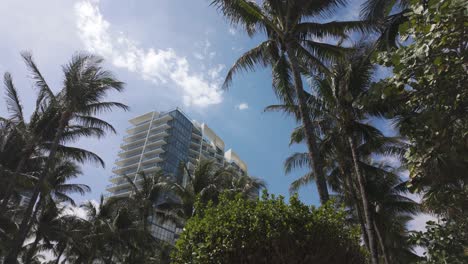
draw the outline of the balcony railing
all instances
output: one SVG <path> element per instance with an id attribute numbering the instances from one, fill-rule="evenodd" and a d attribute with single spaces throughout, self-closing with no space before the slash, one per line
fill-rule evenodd
<path id="1" fill-rule="evenodd" d="M 136 146 L 128 147 L 119 151 L 119 153 L 122 153 L 130 151 L 141 147 L 144 146 L 144 142 L 143 144 L 140 144 Z"/>
<path id="2" fill-rule="evenodd" d="M 127 130 L 135 128 L 139 128 L 138 127 L 146 124 L 150 122 L 152 120 L 147 120 L 145 121 L 144 121 L 138 124 L 127 127 Z"/>
<path id="3" fill-rule="evenodd" d="M 157 158 L 161 158 L 159 154 L 154 154 L 143 158 L 142 160 L 143 162 L 149 160 L 151 160 Z"/>
<path id="4" fill-rule="evenodd" d="M 134 169 L 128 170 L 127 170 L 123 172 L 119 172 L 118 174 L 120 175 L 119 177 L 123 176 L 122 175 L 126 175 L 133 174 L 137 172 L 137 168 Z M 112 170 L 114 171 L 119 169 L 121 167 L 114 167 Z"/>
<path id="5" fill-rule="evenodd" d="M 141 155 L 143 153 L 139 152 L 141 153 L 132 154 L 128 156 L 123 157 L 115 160 L 115 163 L 131 158 L 137 156 Z"/>
<path id="6" fill-rule="evenodd" d="M 147 165 L 141 166 L 140 170 L 141 168 L 141 170 L 145 170 L 155 167 L 159 167 L 158 164 L 156 164 L 152 163 Z"/>
<path id="7" fill-rule="evenodd" d="M 128 139 L 128 138 L 140 135 L 144 135 L 146 136 L 147 131 L 141 131 L 141 132 L 129 134 L 124 136 L 123 139 Z"/>

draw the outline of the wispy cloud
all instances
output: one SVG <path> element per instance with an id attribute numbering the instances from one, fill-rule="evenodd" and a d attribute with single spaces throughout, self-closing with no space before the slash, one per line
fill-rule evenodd
<path id="1" fill-rule="evenodd" d="M 98 54 L 111 61 L 114 66 L 127 69 L 129 71 L 139 74 L 143 79 L 151 81 L 158 84 L 170 82 L 174 84 L 181 90 L 184 104 L 202 107 L 215 104 L 220 104 L 223 100 L 223 93 L 220 87 L 221 80 L 219 77 L 220 66 L 217 65 L 207 71 L 209 73 L 200 72 L 196 72 L 192 70 L 188 61 L 185 57 L 180 56 L 172 49 L 163 49 L 150 48 L 147 50 L 141 48 L 137 42 L 121 34 L 114 34 L 110 29 L 111 25 L 102 15 L 98 6 L 99 0 L 81 1 L 75 4 L 75 11 L 77 18 L 77 25 L 79 37 L 88 51 Z M 208 54 L 209 59 L 213 57 L 217 54 L 208 51 L 211 45 L 207 40 L 204 44 L 204 53 Z"/>
<path id="2" fill-rule="evenodd" d="M 244 102 L 245 103 L 241 103 L 237 105 L 236 104 L 236 109 L 241 110 L 245 110 L 249 108 L 249 105 L 248 104 Z"/>
<path id="3" fill-rule="evenodd" d="M 237 30 L 235 28 L 231 27 L 230 27 L 228 31 L 229 33 L 230 34 L 234 36 L 237 34 Z"/>

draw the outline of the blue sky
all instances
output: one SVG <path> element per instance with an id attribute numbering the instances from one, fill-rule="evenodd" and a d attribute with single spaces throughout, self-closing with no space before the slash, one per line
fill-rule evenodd
<path id="1" fill-rule="evenodd" d="M 265 179 L 270 193 L 288 196 L 289 183 L 306 171 L 299 171 L 287 177 L 283 171 L 283 161 L 292 153 L 305 150 L 304 146 L 289 147 L 289 135 L 295 124 L 292 120 L 279 113 L 263 113 L 264 106 L 277 103 L 271 88 L 271 76 L 267 68 L 254 73 L 242 74 L 236 77 L 230 90 L 225 92 L 219 89 L 227 70 L 239 55 L 256 45 L 262 38 L 251 39 L 236 28 L 232 28 L 216 10 L 209 6 L 209 0 L 47 0 L 36 1 L 20 0 L 3 0 L 0 12 L 0 30 L 3 34 L 0 43 L 0 73 L 7 71 L 12 73 L 26 112 L 31 113 L 35 100 L 35 92 L 19 53 L 26 50 L 33 52 L 36 62 L 52 88 L 58 90 L 62 82 L 61 65 L 67 62 L 75 52 L 84 51 L 96 53 L 106 60 L 105 66 L 127 84 L 125 93 L 109 95 L 109 99 L 125 103 L 132 108 L 129 112 L 116 111 L 101 116 L 114 125 L 119 134 L 99 139 L 84 139 L 74 144 L 99 154 L 107 164 L 105 169 L 92 164 L 84 164 L 83 175 L 76 181 L 89 185 L 93 191 L 83 197 L 76 195 L 76 202 L 98 198 L 105 190 L 125 128 L 129 126 L 128 119 L 153 110 L 164 111 L 179 106 L 192 118 L 208 124 L 223 138 L 228 148 L 233 148 L 248 165 L 250 174 Z M 362 0 L 350 0 L 348 5 L 337 12 L 330 20 L 350 20 L 357 19 Z M 308 204 L 318 204 L 318 197 L 314 184 L 301 189 L 300 198 Z M 434 218 L 421 214 L 410 224 L 410 228 L 422 230 L 426 221 Z M 389 136 L 396 132 L 384 120 L 374 120 L 376 126 Z M 0 100 L 0 116 L 7 115 L 5 103 Z M 376 77 L 388 74 L 388 70 L 379 69 Z"/>
<path id="2" fill-rule="evenodd" d="M 108 165 L 103 169 L 91 164 L 84 165 L 84 174 L 77 181 L 91 186 L 92 192 L 84 197 L 77 197 L 77 201 L 96 199 L 103 193 L 125 129 L 129 125 L 127 121 L 131 117 L 154 110 L 166 111 L 179 105 L 193 119 L 209 124 L 226 142 L 227 147 L 231 147 L 248 163 L 250 175 L 266 179 L 270 193 L 288 195 L 289 182 L 305 171 L 285 176 L 283 170 L 283 163 L 286 157 L 294 152 L 306 150 L 303 146 L 288 147 L 289 134 L 296 124 L 280 113 L 263 113 L 264 106 L 277 103 L 271 88 L 271 79 L 268 69 L 261 69 L 254 73 L 237 75 L 229 91 L 221 91 L 220 85 L 228 68 L 238 56 L 258 43 L 260 38 L 251 39 L 236 28 L 232 28 L 214 8 L 209 6 L 209 0 L 150 0 L 129 1 L 119 0 L 45 0 L 41 1 L 8 0 L 2 1 L 3 7 L 0 11 L 0 31 L 4 33 L 0 45 L 0 72 L 12 72 L 27 112 L 31 112 L 35 92 L 19 54 L 23 50 L 32 51 L 37 63 L 51 86 L 58 90 L 61 84 L 61 65 L 68 61 L 74 52 L 87 51 L 101 55 L 106 61 L 106 67 L 127 84 L 125 93 L 113 94 L 108 98 L 128 104 L 132 109 L 128 112 L 117 111 L 101 116 L 114 125 L 119 133 L 99 140 L 87 139 L 74 143 L 100 155 Z M 344 20 L 357 19 L 361 1 L 349 1 L 348 6 L 342 9 L 331 19 Z M 300 194 L 304 202 L 316 204 L 319 200 L 313 185 L 303 188 Z M 6 115 L 6 106 L 0 103 L 0 115 Z"/>

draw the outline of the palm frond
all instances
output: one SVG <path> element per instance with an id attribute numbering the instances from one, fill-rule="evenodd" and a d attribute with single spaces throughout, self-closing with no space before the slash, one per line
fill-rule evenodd
<path id="1" fill-rule="evenodd" d="M 295 153 L 288 157 L 285 162 L 284 165 L 285 172 L 286 174 L 290 173 L 293 169 L 302 168 L 306 167 L 310 168 L 310 158 L 309 153 L 305 152 L 307 153 Z"/>
<path id="2" fill-rule="evenodd" d="M 51 89 L 49 87 L 45 79 L 42 75 L 34 61 L 31 53 L 27 52 L 22 52 L 21 55 L 27 66 L 31 74 L 33 79 L 35 82 L 35 86 L 39 88 L 39 94 L 37 100 L 37 105 L 38 105 L 44 100 L 49 101 L 53 101 L 55 100 L 55 96 Z"/>
<path id="3" fill-rule="evenodd" d="M 310 173 L 307 173 L 298 179 L 297 179 L 290 184 L 289 192 L 292 194 L 297 192 L 300 188 L 307 185 L 313 181 L 315 180 L 315 176 L 313 172 L 308 172 Z"/>
<path id="4" fill-rule="evenodd" d="M 364 21 L 333 21 L 331 22 L 325 23 L 303 22 L 298 24 L 295 28 L 295 32 L 301 35 L 301 38 L 305 40 L 309 39 L 324 38 L 332 37 L 333 38 L 347 38 L 349 32 L 354 31 L 364 33 L 369 33 L 371 30 L 371 23 Z"/>
<path id="5" fill-rule="evenodd" d="M 122 110 L 127 111 L 130 109 L 127 105 L 117 102 L 99 102 L 97 103 L 93 103 L 86 105 L 86 110 L 82 111 L 87 114 L 92 114 L 94 115 L 106 112 L 110 112 L 111 111 L 115 109 L 113 108 L 118 108 Z"/>
<path id="6" fill-rule="evenodd" d="M 211 5 L 218 9 L 224 16 L 228 18 L 230 23 L 234 25 L 241 25 L 251 37 L 257 30 L 262 29 L 262 24 L 268 21 L 265 16 L 262 12 L 261 9 L 255 2 L 246 0 L 238 0 L 234 1 L 226 0 L 212 0 Z"/>
<path id="7" fill-rule="evenodd" d="M 245 53 L 239 58 L 237 60 L 227 73 L 225 80 L 223 84 L 223 88 L 226 89 L 231 85 L 233 76 L 242 70 L 247 71 L 254 71 L 255 67 L 259 65 L 265 67 L 268 65 L 268 56 L 269 56 L 266 52 L 269 45 L 273 45 L 269 40 L 263 42 L 256 47 L 250 50 Z"/>
<path id="8" fill-rule="evenodd" d="M 86 137 L 84 138 L 95 137 L 100 138 L 104 136 L 105 135 L 105 131 L 103 129 L 95 127 L 88 127 L 76 126 L 70 125 L 72 126 L 68 126 L 66 131 L 62 134 L 61 142 L 73 142 L 81 138 Z"/>
<path id="9" fill-rule="evenodd" d="M 5 73 L 4 76 L 4 84 L 6 88 L 6 100 L 7 108 L 11 115 L 11 119 L 21 124 L 25 123 L 23 112 L 23 106 L 22 106 L 19 98 L 18 93 L 13 83 L 12 77 L 10 73 Z"/>
<path id="10" fill-rule="evenodd" d="M 96 154 L 90 151 L 89 151 L 79 148 L 67 146 L 59 145 L 57 151 L 59 154 L 67 157 L 80 163 L 84 163 L 85 161 L 89 161 L 97 163 L 103 167 L 105 167 L 105 164 L 103 160 Z"/>
<path id="11" fill-rule="evenodd" d="M 277 97 L 287 104 L 294 104 L 296 96 L 294 86 L 292 82 L 291 71 L 289 63 L 285 54 L 282 54 L 276 62 L 272 65 L 273 85 L 274 91 Z"/>
<path id="12" fill-rule="evenodd" d="M 116 131 L 114 127 L 109 123 L 103 120 L 96 117 L 90 116 L 81 115 L 77 115 L 74 117 L 74 121 L 83 126 L 89 128 L 95 128 L 99 129 L 103 131 L 111 131 L 112 133 L 116 133 Z"/>

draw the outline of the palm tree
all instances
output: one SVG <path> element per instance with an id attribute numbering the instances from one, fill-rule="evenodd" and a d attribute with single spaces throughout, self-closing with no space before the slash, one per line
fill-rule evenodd
<path id="1" fill-rule="evenodd" d="M 388 0 L 367 0 L 362 4 L 361 17 L 366 20 L 369 21 L 377 28 L 380 35 L 376 42 L 377 46 L 381 49 L 388 49 L 395 48 L 399 46 L 397 38 L 399 33 L 399 26 L 408 20 L 406 16 L 410 2 L 409 0 L 400 0 L 396 1 Z"/>
<path id="2" fill-rule="evenodd" d="M 232 173 L 228 175 L 231 177 L 226 177 L 225 182 L 225 187 L 226 191 L 235 194 L 239 194 L 239 193 L 243 195 L 247 198 L 254 198 L 258 197 L 259 190 L 265 188 L 266 184 L 264 180 L 243 174 Z"/>
<path id="3" fill-rule="evenodd" d="M 117 240 L 107 240 L 114 236 L 113 231 L 113 217 L 115 213 L 111 207 L 103 201 L 105 200 L 101 195 L 100 203 L 97 205 L 90 201 L 83 204 L 81 206 L 86 212 L 86 218 L 77 228 L 78 232 L 69 243 L 69 247 L 67 251 L 66 259 L 75 263 L 91 263 L 96 260 L 99 260 L 99 257 L 105 258 L 109 252 L 107 250 L 108 243 L 118 243 L 121 241 Z M 113 244 L 113 245 L 117 249 L 117 245 Z"/>
<path id="4" fill-rule="evenodd" d="M 205 203 L 209 201 L 216 201 L 221 191 L 224 190 L 227 183 L 233 176 L 234 171 L 223 167 L 220 168 L 215 165 L 214 161 L 210 160 L 202 159 L 198 163 L 193 171 L 184 166 L 181 167 L 185 170 L 186 179 L 183 184 L 172 180 L 167 181 L 168 188 L 178 199 L 172 203 L 173 210 L 179 218 L 179 223 L 192 217 L 195 213 L 194 206 L 198 198 Z"/>
<path id="5" fill-rule="evenodd" d="M 411 263 L 418 258 L 413 251 L 408 241 L 409 237 L 409 233 L 407 229 L 407 224 L 412 218 L 412 216 L 420 212 L 420 205 L 406 196 L 409 192 L 406 182 L 402 181 L 398 174 L 399 170 L 392 167 L 382 162 L 367 165 L 366 169 L 367 183 L 366 188 L 368 192 L 369 198 L 374 207 L 373 214 L 374 226 L 379 243 L 382 257 L 386 264 L 395 263 Z"/>
<path id="6" fill-rule="evenodd" d="M 378 262 L 378 250 L 373 221 L 372 206 L 368 198 L 366 186 L 366 171 L 362 168 L 366 165 L 365 159 L 372 154 L 380 153 L 386 155 L 401 155 L 403 151 L 402 144 L 396 139 L 384 137 L 381 132 L 370 125 L 363 122 L 368 116 L 369 109 L 361 105 L 360 99 L 369 89 L 373 72 L 373 66 L 369 59 L 370 50 L 366 47 L 357 46 L 356 51 L 346 56 L 344 60 L 335 63 L 327 76 L 314 78 L 312 82 L 314 91 L 309 97 L 309 115 L 319 129 L 315 132 L 321 140 L 318 146 L 325 158 L 324 165 L 331 179 L 329 181 L 334 190 L 347 186 L 350 197 L 357 202 L 356 210 L 363 229 L 364 239 L 371 253 L 373 264 Z M 287 171 L 297 165 L 308 165 L 311 161 L 303 154 L 296 154 L 287 161 L 286 166 Z M 315 171 L 306 175 L 293 183 L 293 190 L 300 186 L 309 182 L 316 176 Z M 296 115 L 298 107 L 287 105 L 285 106 L 271 106 L 266 110 L 283 110 Z M 292 142 L 301 142 L 305 136 L 305 128 L 299 127 L 292 135 Z"/>
<path id="7" fill-rule="evenodd" d="M 59 160 L 56 164 L 52 174 L 48 178 L 48 185 L 51 191 L 42 193 L 37 205 L 40 211 L 39 216 L 37 220 L 33 219 L 35 225 L 35 229 L 33 232 L 35 239 L 28 251 L 25 259 L 28 260 L 33 257 L 35 251 L 41 239 L 48 242 L 50 247 L 50 241 L 61 236 L 65 223 L 69 223 L 69 217 L 73 217 L 75 216 L 64 215 L 65 208 L 64 206 L 64 202 L 71 204 L 72 206 L 76 206 L 75 202 L 69 195 L 72 193 L 78 193 L 82 195 L 91 190 L 87 185 L 72 183 L 68 183 L 69 180 L 77 177 L 82 173 L 75 163 L 66 160 L 59 157 Z"/>
<path id="8" fill-rule="evenodd" d="M 9 177 L 5 177 L 5 191 L 1 193 L 2 202 L 0 206 L 0 214 L 4 214 L 12 194 L 14 194 L 16 184 L 21 173 L 24 172 L 24 167 L 28 165 L 30 160 L 33 155 L 37 155 L 37 147 L 44 139 L 50 131 L 50 125 L 53 121 L 53 112 L 42 109 L 43 103 L 40 97 L 38 98 L 35 109 L 28 123 L 23 112 L 23 108 L 17 91 L 14 85 L 12 77 L 9 73 L 5 73 L 4 78 L 4 83 L 6 90 L 6 103 L 11 116 L 8 118 L 0 118 L 4 127 L 2 130 L 7 132 L 10 137 L 4 146 L 6 157 L 2 161 L 2 167 L 10 169 Z M 8 148 L 8 141 L 15 143 L 15 149 Z M 14 153 L 17 155 L 12 155 Z"/>
<path id="9" fill-rule="evenodd" d="M 373 222 L 372 207 L 367 195 L 366 184 L 366 179 L 361 164 L 363 157 L 359 155 L 358 149 L 365 141 L 361 134 L 356 134 L 356 127 L 363 127 L 361 121 L 366 118 L 366 110 L 357 106 L 360 96 L 368 90 L 370 85 L 374 67 L 371 62 L 369 56 L 370 51 L 364 47 L 353 54 L 349 55 L 346 60 L 335 64 L 330 75 L 324 78 L 318 78 L 316 81 L 316 89 L 320 91 L 322 98 L 327 98 L 328 109 L 334 109 L 336 126 L 341 133 L 345 142 L 347 141 L 352 158 L 355 180 L 356 180 L 362 206 L 365 221 L 365 225 L 371 254 L 372 263 L 378 263 L 377 243 L 374 235 L 375 233 Z"/>
<path id="10" fill-rule="evenodd" d="M 11 249 L 6 258 L 5 263 L 15 263 L 19 252 L 30 228 L 29 224 L 31 217 L 34 218 L 33 211 L 38 212 L 33 208 L 40 193 L 40 187 L 46 181 L 46 177 L 50 174 L 56 160 L 55 157 L 62 152 L 65 148 L 60 144 L 67 139 L 66 136 L 72 136 L 75 140 L 78 134 L 73 134 L 73 131 L 81 127 L 94 128 L 102 132 L 96 136 L 102 136 L 106 130 L 116 132 L 112 125 L 94 116 L 95 115 L 115 108 L 128 109 L 126 105 L 116 102 L 104 102 L 102 101 L 108 92 L 115 91 L 121 92 L 123 89 L 123 83 L 119 81 L 109 72 L 104 70 L 101 65 L 102 59 L 91 55 L 83 54 L 78 54 L 72 57 L 71 62 L 63 67 L 64 79 L 63 88 L 56 96 L 52 91 L 48 85 L 29 54 L 25 54 L 24 57 L 36 81 L 36 85 L 40 88 L 40 98 L 48 103 L 51 108 L 56 109 L 58 122 L 52 139 L 49 144 L 48 155 L 43 169 L 38 179 L 38 183 L 32 192 L 32 197 L 25 211 L 25 214 L 20 225 L 19 231 L 15 238 Z M 83 152 L 78 150 L 74 154 L 76 159 L 82 162 L 87 159 L 96 160 L 103 163 L 101 159 L 94 155 L 83 155 Z M 96 135 L 95 130 L 82 132 L 78 135 L 83 136 Z"/>
<path id="11" fill-rule="evenodd" d="M 53 252 L 56 258 L 50 264 L 58 264 L 62 261 L 66 261 L 67 257 L 66 252 L 72 250 L 74 245 L 80 244 L 83 240 L 84 235 L 88 232 L 88 226 L 85 220 L 72 213 L 69 211 L 71 207 L 65 207 L 64 210 L 64 214 L 60 221 L 60 225 L 56 229 L 61 231 L 55 235 L 51 237 L 51 242 L 55 242 L 48 244 L 44 245 L 44 248 Z"/>
<path id="12" fill-rule="evenodd" d="M 317 145 L 317 140 L 314 135 L 314 126 L 309 117 L 307 107 L 308 97 L 303 87 L 301 72 L 328 72 L 326 63 L 342 56 L 347 49 L 337 46 L 316 41 L 325 37 L 334 37 L 341 38 L 346 37 L 347 32 L 354 29 L 365 30 L 365 24 L 361 22 L 335 21 L 326 23 L 312 22 L 333 12 L 335 8 L 343 5 L 345 1 L 326 0 L 322 1 L 294 0 L 296 1 L 266 0 L 260 5 L 254 1 L 242 0 L 213 0 L 212 5 L 219 9 L 233 24 L 242 27 L 251 36 L 260 33 L 265 33 L 267 39 L 256 47 L 243 54 L 229 70 L 224 83 L 225 88 L 229 87 L 233 77 L 239 70 L 252 70 L 257 66 L 271 66 L 272 70 L 274 91 L 280 99 L 289 104 L 297 100 L 299 118 L 305 128 L 306 142 L 316 176 L 318 192 L 322 203 L 326 202 L 329 198 L 321 157 Z"/>
<path id="13" fill-rule="evenodd" d="M 137 176 L 133 179 L 127 176 L 124 176 L 127 181 L 131 186 L 132 192 L 129 197 L 114 197 L 109 200 L 110 203 L 119 204 L 120 206 L 124 206 L 136 212 L 144 232 L 149 232 L 149 222 L 150 217 L 154 216 L 156 208 L 156 217 L 165 217 L 169 212 L 167 207 L 166 209 L 164 204 L 159 204 L 167 195 L 168 188 L 167 185 L 167 178 L 160 170 L 152 175 L 148 175 L 143 172 L 139 172 Z"/>
<path id="14" fill-rule="evenodd" d="M 91 263 L 94 261 L 100 261 L 106 263 L 143 263 L 149 252 L 157 246 L 154 239 L 150 233 L 142 229 L 139 221 L 139 217 L 134 214 L 131 209 L 111 201 L 107 201 L 101 196 L 100 203 L 97 205 L 89 201 L 81 206 L 87 211 L 87 216 L 81 230 L 81 236 L 75 238 L 69 248 L 67 258 L 75 263 Z"/>

